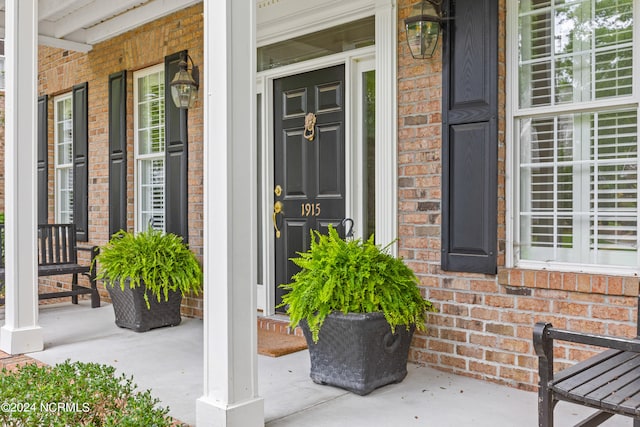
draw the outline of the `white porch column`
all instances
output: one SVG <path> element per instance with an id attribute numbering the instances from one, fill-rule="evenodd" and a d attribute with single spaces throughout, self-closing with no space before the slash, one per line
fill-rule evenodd
<path id="1" fill-rule="evenodd" d="M 376 137 L 375 158 L 375 204 L 376 230 L 375 239 L 377 244 L 386 245 L 394 241 L 390 249 L 393 255 L 397 255 L 397 242 L 394 242 L 398 237 L 398 213 L 397 190 L 398 177 L 397 148 L 397 94 L 396 89 L 397 83 L 397 6 L 395 0 L 376 0 L 375 32 L 376 36 L 375 46 L 376 50 L 375 66 L 376 72 L 375 80 L 376 92 L 375 133 Z"/>
<path id="2" fill-rule="evenodd" d="M 264 401 L 258 397 L 257 368 L 256 244 L 256 189 L 255 0 L 204 0 L 204 9 L 204 154 L 204 393 L 196 405 L 198 426 L 252 427 L 264 425 Z"/>
<path id="3" fill-rule="evenodd" d="M 37 211 L 36 158 L 37 136 L 37 4 L 37 0 L 6 0 L 5 26 L 6 30 L 5 48 L 6 52 L 5 133 L 5 253 L 5 324 L 0 330 L 0 349 L 10 354 L 17 354 L 43 350 L 43 339 L 41 329 L 38 324 L 37 259 Z"/>

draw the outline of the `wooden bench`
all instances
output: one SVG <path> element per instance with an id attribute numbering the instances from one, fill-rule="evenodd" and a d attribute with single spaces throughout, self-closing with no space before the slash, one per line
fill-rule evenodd
<path id="1" fill-rule="evenodd" d="M 98 246 L 85 247 L 77 245 L 75 224 L 40 224 L 38 228 L 38 265 L 37 272 L 39 277 L 72 274 L 71 290 L 39 294 L 39 299 L 47 299 L 65 297 L 70 297 L 73 304 L 78 304 L 78 295 L 91 294 L 91 306 L 95 308 L 100 306 L 100 297 L 97 289 L 95 272 L 91 267 L 98 250 Z M 0 287 L 4 286 L 5 270 L 5 255 L 4 242 L 5 232 L 4 225 L 0 223 Z M 79 264 L 78 259 L 78 251 L 85 251 L 90 253 L 90 261 L 86 264 Z M 90 287 L 78 285 L 78 277 L 80 273 L 89 279 Z M 0 304 L 4 304 L 4 298 L 0 298 Z"/>
<path id="2" fill-rule="evenodd" d="M 636 338 L 625 338 L 574 332 L 555 328 L 549 323 L 539 322 L 534 327 L 533 340 L 536 353 L 539 358 L 539 370 L 538 423 L 540 427 L 554 427 L 553 411 L 558 401 L 565 401 L 599 410 L 575 426 L 590 427 L 599 425 L 616 414 L 633 417 L 633 427 L 640 427 L 640 322 Z M 554 340 L 564 341 L 602 347 L 606 350 L 582 362 L 555 373 L 553 365 L 553 346 Z"/>

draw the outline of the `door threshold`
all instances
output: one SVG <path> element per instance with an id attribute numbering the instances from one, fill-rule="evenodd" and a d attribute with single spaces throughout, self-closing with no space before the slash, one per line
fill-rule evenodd
<path id="1" fill-rule="evenodd" d="M 257 321 L 258 325 L 258 329 L 273 331 L 285 335 L 290 335 L 303 336 L 303 333 L 300 327 L 292 328 L 289 325 L 289 316 L 281 314 L 277 314 L 270 316 L 264 316 L 258 315 Z"/>

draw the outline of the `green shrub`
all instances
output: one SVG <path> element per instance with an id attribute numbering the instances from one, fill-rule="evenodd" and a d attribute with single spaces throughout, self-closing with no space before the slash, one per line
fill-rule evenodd
<path id="1" fill-rule="evenodd" d="M 97 279 L 104 279 L 109 285 L 114 286 L 117 282 L 123 290 L 127 279 L 131 288 L 145 286 L 144 296 L 149 308 L 148 290 L 159 301 L 163 298 L 168 301 L 168 291 L 179 291 L 184 295 L 190 293 L 198 294 L 202 288 L 203 277 L 201 268 L 195 256 L 179 236 L 171 233 L 164 233 L 150 227 L 145 231 L 135 234 L 130 232 L 120 231 L 114 234 L 108 243 L 100 249 L 100 253 L 96 258 L 98 268 Z"/>
<path id="2" fill-rule="evenodd" d="M 111 426 L 128 427 L 151 426 L 171 426 L 176 424 L 167 415 L 170 409 L 158 406 L 159 400 L 152 397 L 149 390 L 138 392 L 131 378 L 124 375 L 117 377 L 113 366 L 67 361 L 53 367 L 30 364 L 23 365 L 13 371 L 2 370 L 0 377 L 0 426 Z"/>
<path id="3" fill-rule="evenodd" d="M 435 311 L 432 303 L 422 297 L 415 274 L 403 261 L 388 254 L 385 249 L 375 245 L 373 235 L 366 242 L 360 239 L 350 240 L 341 239 L 334 227 L 329 226 L 328 236 L 315 231 L 311 231 L 311 246 L 307 252 L 298 253 L 299 257 L 290 259 L 302 270 L 293 276 L 291 283 L 279 286 L 288 292 L 283 298 L 281 307 L 285 307 L 290 319 L 290 323 L 293 328 L 303 319 L 307 321 L 315 342 L 317 343 L 319 331 L 327 315 L 334 311 L 358 313 L 383 312 L 393 331 L 397 325 L 415 325 L 418 330 L 425 330 L 424 317 L 426 311 Z"/>

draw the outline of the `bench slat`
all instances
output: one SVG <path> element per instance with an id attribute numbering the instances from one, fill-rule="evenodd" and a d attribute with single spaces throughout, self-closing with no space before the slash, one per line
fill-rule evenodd
<path id="1" fill-rule="evenodd" d="M 573 365 L 555 374 L 553 383 L 555 384 L 560 382 L 579 373 L 588 368 L 598 364 L 615 356 L 621 352 L 621 350 L 606 350 L 586 360 L 575 365 Z"/>
<path id="2" fill-rule="evenodd" d="M 610 396 L 615 395 L 620 395 L 623 388 L 631 384 L 640 384 L 640 369 L 634 369 L 627 372 L 590 393 L 585 395 L 587 401 L 595 404 L 599 404 Z"/>
<path id="3" fill-rule="evenodd" d="M 90 294 L 93 292 L 92 289 L 84 287 L 78 287 L 78 289 L 71 291 L 61 291 L 46 293 L 39 294 L 39 299 L 46 299 L 66 297 L 75 296 L 81 294 Z"/>
<path id="4" fill-rule="evenodd" d="M 621 389 L 615 394 L 608 397 L 601 402 L 604 408 L 614 408 L 628 414 L 640 417 L 640 412 L 639 408 L 640 404 L 640 387 L 637 383 L 631 383 Z"/>
<path id="5" fill-rule="evenodd" d="M 82 274 L 89 273 L 91 269 L 90 266 L 85 266 L 77 264 L 62 264 L 58 265 L 46 265 L 38 267 L 38 276 L 48 276 L 68 274 L 73 274 L 77 273 Z"/>
<path id="6" fill-rule="evenodd" d="M 570 379 L 554 386 L 558 389 L 561 389 L 577 396 L 585 396 L 608 384 L 628 372 L 638 368 L 640 361 L 637 353 L 623 352 L 617 356 L 583 371 Z"/>

